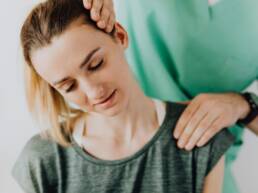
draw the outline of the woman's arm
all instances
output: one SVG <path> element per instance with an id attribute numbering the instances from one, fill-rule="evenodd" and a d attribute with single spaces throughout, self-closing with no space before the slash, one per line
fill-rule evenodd
<path id="1" fill-rule="evenodd" d="M 223 156 L 207 176 L 205 179 L 204 184 L 203 193 L 221 193 L 222 191 L 223 182 L 224 172 L 224 156 Z"/>

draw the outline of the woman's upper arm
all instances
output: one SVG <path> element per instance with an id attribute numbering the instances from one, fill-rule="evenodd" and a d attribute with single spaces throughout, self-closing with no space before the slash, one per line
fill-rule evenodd
<path id="1" fill-rule="evenodd" d="M 224 157 L 223 155 L 215 166 L 209 173 L 206 177 L 204 183 L 203 193 L 221 193 L 222 191 L 223 182 L 224 172 Z"/>

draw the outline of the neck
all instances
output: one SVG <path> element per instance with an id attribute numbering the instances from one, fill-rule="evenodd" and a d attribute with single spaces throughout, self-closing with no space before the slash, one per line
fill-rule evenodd
<path id="1" fill-rule="evenodd" d="M 99 114 L 93 116 L 89 116 L 86 121 L 87 122 L 86 131 L 86 137 L 94 137 L 108 139 L 115 141 L 119 143 L 129 144 L 135 139 L 143 137 L 153 133 L 158 129 L 158 122 L 156 109 L 155 104 L 152 99 L 146 97 L 139 87 L 137 85 L 132 93 L 134 94 L 131 96 L 127 105 L 120 113 L 115 116 L 111 117 L 104 116 Z"/>

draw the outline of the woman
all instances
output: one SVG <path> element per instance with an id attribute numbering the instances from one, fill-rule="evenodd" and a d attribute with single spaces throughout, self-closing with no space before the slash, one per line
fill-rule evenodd
<path id="1" fill-rule="evenodd" d="M 49 0 L 34 8 L 24 23 L 21 34 L 23 53 L 27 64 L 26 71 L 28 101 L 31 109 L 40 119 L 50 124 L 50 129 L 45 131 L 47 137 L 43 138 L 37 135 L 28 142 L 16 163 L 13 170 L 13 175 L 26 192 L 140 192 L 144 193 L 161 192 L 189 193 L 194 192 L 221 192 L 224 160 L 223 155 L 232 142 L 232 136 L 225 130 L 219 134 L 205 146 L 188 152 L 176 147 L 176 141 L 169 136 L 185 106 L 181 104 L 157 101 L 145 96 L 132 75 L 124 55 L 124 51 L 129 43 L 126 31 L 117 22 L 113 30 L 108 34 L 98 29 L 90 19 L 89 12 L 85 11 L 81 1 L 59 0 Z M 67 102 L 77 106 L 77 110 L 73 109 Z"/>
<path id="2" fill-rule="evenodd" d="M 245 118 L 250 110 L 245 100 L 238 94 L 244 91 L 258 76 L 258 62 L 257 58 L 258 48 L 257 11 L 258 1 L 248 0 L 244 1 L 238 0 L 205 0 L 195 1 L 163 0 L 159 1 L 149 0 L 130 0 L 121 2 L 117 1 L 119 10 L 117 9 L 119 18 L 128 31 L 131 41 L 131 45 L 127 51 L 128 61 L 144 91 L 148 96 L 170 101 L 192 100 L 178 122 L 173 134 L 179 139 L 178 144 L 180 148 L 190 149 L 197 145 L 202 146 L 218 132 L 226 127 L 230 127 L 230 131 L 235 135 L 236 139 L 234 144 L 226 154 L 226 162 L 224 188 L 224 193 L 239 192 L 231 171 L 231 167 L 241 146 L 243 129 L 240 125 L 236 124 L 237 120 Z M 84 0 L 86 8 L 91 9 L 92 17 L 97 23 L 99 27 L 110 29 L 114 12 L 112 8 L 112 0 Z M 244 126 L 258 135 L 258 115 L 254 120 Z M 258 100 L 256 95 L 256 105 Z"/>

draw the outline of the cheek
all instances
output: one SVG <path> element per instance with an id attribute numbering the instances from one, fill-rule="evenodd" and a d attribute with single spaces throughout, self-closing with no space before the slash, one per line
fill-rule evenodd
<path id="1" fill-rule="evenodd" d="M 110 65 L 108 69 L 110 69 L 106 72 L 106 76 L 110 78 L 109 79 L 114 81 L 118 83 L 120 83 L 128 80 L 129 72 L 128 65 L 121 60 L 116 60 L 112 62 L 112 59 L 110 63 L 109 61 L 109 65 Z"/>
<path id="2" fill-rule="evenodd" d="M 74 105 L 78 106 L 76 107 L 81 109 L 90 108 L 88 103 L 87 102 L 87 98 L 83 93 L 79 93 L 75 92 L 71 94 L 65 94 L 63 95 L 66 101 L 67 101 L 72 104 L 76 104 Z"/>
<path id="3" fill-rule="evenodd" d="M 124 89 L 128 89 L 130 86 L 132 82 L 133 75 L 130 70 L 128 66 L 126 65 L 121 65 L 121 66 L 118 70 L 117 68 L 117 73 L 116 73 L 117 75 L 115 76 L 116 80 Z"/>

